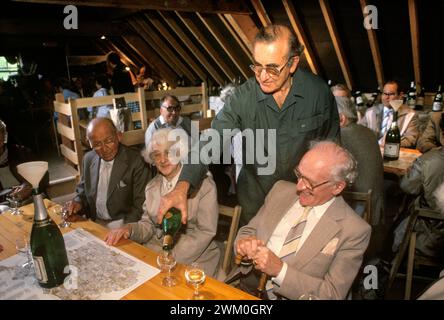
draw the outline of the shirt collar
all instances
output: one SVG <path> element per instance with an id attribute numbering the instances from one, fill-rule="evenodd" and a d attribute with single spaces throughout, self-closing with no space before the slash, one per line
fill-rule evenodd
<path id="1" fill-rule="evenodd" d="M 318 220 L 319 219 L 324 215 L 327 210 L 334 201 L 336 197 L 332 197 L 332 198 L 323 204 L 318 206 L 314 206 L 311 213 L 315 214 Z M 302 208 L 303 207 L 298 200 L 297 206 L 298 208 Z"/>
<path id="2" fill-rule="evenodd" d="M 162 115 L 160 115 L 159 118 L 160 123 L 163 125 L 167 124 L 166 123 L 166 121 Z M 177 123 L 175 127 L 181 126 L 179 125 L 182 123 L 183 119 L 180 115 L 177 122 Z"/>
<path id="3" fill-rule="evenodd" d="M 162 176 L 162 190 L 163 190 L 165 194 L 170 192 L 170 191 L 174 189 L 177 183 L 183 167 L 180 163 L 180 165 L 181 167 L 177 174 L 169 181 L 168 180 L 166 177 Z"/>
<path id="4" fill-rule="evenodd" d="M 305 85 L 303 79 L 303 74 L 298 67 L 295 72 L 291 77 L 292 79 L 292 83 L 289 94 L 302 97 L 305 95 L 303 94 Z M 270 97 L 272 97 L 272 94 L 265 94 L 261 89 L 255 77 L 252 78 L 255 83 L 256 88 L 257 92 L 256 97 L 257 95 L 257 102 L 265 100 Z"/>

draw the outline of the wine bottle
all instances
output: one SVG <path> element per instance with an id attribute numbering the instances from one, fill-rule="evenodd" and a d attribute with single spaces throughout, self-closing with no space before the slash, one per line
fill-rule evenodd
<path id="1" fill-rule="evenodd" d="M 46 288 L 52 288 L 61 285 L 68 273 L 65 273 L 65 269 L 69 264 L 64 239 L 58 227 L 55 223 L 49 216 L 43 202 L 42 194 L 34 189 L 33 193 L 34 209 L 34 222 L 32 228 L 30 242 L 36 277 L 40 286 Z"/>
<path id="2" fill-rule="evenodd" d="M 388 160 L 389 161 L 393 160 L 397 160 L 399 157 L 401 138 L 400 132 L 397 123 L 397 112 L 395 111 L 393 115 L 393 118 L 390 129 L 388 131 L 385 138 L 384 153 L 384 160 Z"/>
<path id="3" fill-rule="evenodd" d="M 407 104 L 410 108 L 414 109 L 416 104 L 416 86 L 413 80 L 410 85 L 410 87 L 408 91 L 407 98 Z"/>
<path id="4" fill-rule="evenodd" d="M 162 223 L 162 227 L 164 234 L 163 243 L 162 247 L 164 251 L 168 251 L 172 249 L 173 245 L 174 237 L 180 228 L 181 226 L 181 216 L 182 218 L 181 212 L 179 209 L 172 207 L 168 211 L 163 218 Z"/>
<path id="5" fill-rule="evenodd" d="M 435 96 L 432 108 L 432 111 L 438 112 L 442 110 L 443 102 L 443 97 L 442 88 L 440 84 L 437 92 Z"/>
<path id="6" fill-rule="evenodd" d="M 421 87 L 421 89 L 418 95 L 416 100 L 416 104 L 415 109 L 418 110 L 423 110 L 424 106 L 425 92 L 424 87 Z"/>

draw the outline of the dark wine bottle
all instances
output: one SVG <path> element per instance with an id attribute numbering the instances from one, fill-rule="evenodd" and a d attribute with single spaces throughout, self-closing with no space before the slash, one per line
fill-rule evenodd
<path id="1" fill-rule="evenodd" d="M 432 108 L 432 111 L 438 112 L 442 110 L 443 104 L 443 98 L 442 87 L 440 84 L 437 92 L 435 96 Z"/>
<path id="2" fill-rule="evenodd" d="M 393 120 L 390 128 L 387 132 L 385 139 L 384 151 L 383 155 L 384 159 L 389 161 L 393 160 L 397 160 L 399 157 L 401 138 L 400 132 L 397 123 L 397 112 L 395 111 L 393 115 Z"/>
<path id="3" fill-rule="evenodd" d="M 423 110 L 424 107 L 425 93 L 424 87 L 421 87 L 421 89 L 418 95 L 416 100 L 416 104 L 415 109 L 418 110 Z"/>
<path id="4" fill-rule="evenodd" d="M 55 223 L 49 216 L 43 202 L 42 194 L 38 194 L 35 188 L 33 192 L 34 210 L 34 222 L 32 227 L 30 243 L 34 263 L 35 273 L 40 286 L 46 288 L 52 288 L 61 285 L 68 274 L 68 272 L 65 273 L 65 269 L 69 264 L 64 239 L 58 227 Z"/>
<path id="5" fill-rule="evenodd" d="M 416 90 L 416 86 L 414 81 L 412 81 L 410 85 L 410 87 L 407 94 L 407 104 L 410 108 L 414 109 L 416 104 L 416 97 L 417 95 Z"/>
<path id="6" fill-rule="evenodd" d="M 181 212 L 179 209 L 172 207 L 168 211 L 163 218 L 162 223 L 162 227 L 164 235 L 162 247 L 164 251 L 168 251 L 172 249 L 174 241 L 174 238 L 176 234 L 181 227 L 181 219 L 182 217 Z"/>

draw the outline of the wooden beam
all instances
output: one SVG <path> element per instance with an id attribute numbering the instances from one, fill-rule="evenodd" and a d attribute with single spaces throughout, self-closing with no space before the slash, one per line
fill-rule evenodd
<path id="1" fill-rule="evenodd" d="M 237 42 L 239 46 L 246 55 L 250 61 L 251 62 L 253 62 L 252 53 L 252 51 L 248 48 L 244 42 L 233 28 L 224 15 L 220 14 L 217 15 L 219 19 L 223 24 L 227 30 L 232 36 L 233 39 Z"/>
<path id="2" fill-rule="evenodd" d="M 416 0 L 409 0 L 408 3 L 409 12 L 410 28 L 411 37 L 412 45 L 412 51 L 413 63 L 414 71 L 415 83 L 421 83 L 421 79 L 420 56 L 420 52 L 419 47 L 420 43 L 418 26 L 418 22 L 417 7 Z"/>
<path id="3" fill-rule="evenodd" d="M 253 52 L 253 42 L 255 37 L 258 32 L 258 29 L 251 17 L 247 16 L 243 16 L 234 14 L 225 14 L 224 16 L 228 22 L 241 39 L 251 53 Z"/>
<path id="4" fill-rule="evenodd" d="M 109 46 L 114 50 L 112 51 L 116 51 L 116 53 L 118 53 L 121 58 L 126 65 L 131 65 L 135 68 L 137 68 L 137 66 L 133 61 L 132 59 L 131 59 L 121 50 L 111 41 L 108 42 Z"/>
<path id="5" fill-rule="evenodd" d="M 92 56 L 69 56 L 67 57 L 69 65 L 74 66 L 80 66 L 96 64 L 106 61 L 106 55 L 94 55 Z"/>
<path id="6" fill-rule="evenodd" d="M 123 40 L 136 52 L 140 55 L 145 57 L 149 62 L 150 66 L 167 82 L 168 82 L 171 87 L 175 87 L 176 83 L 177 76 L 174 71 L 170 69 L 151 47 L 143 41 L 140 37 L 136 36 L 129 37 L 123 37 Z"/>
<path id="7" fill-rule="evenodd" d="M 384 80 L 382 61 L 380 53 L 378 41 L 377 42 L 377 37 L 375 32 L 372 28 L 368 28 L 367 31 L 370 46 L 374 65 L 378 84 L 379 88 L 383 88 Z M 363 14 L 363 15 L 365 19 L 364 8 L 368 5 L 367 0 L 360 0 L 361 7 Z"/>
<path id="8" fill-rule="evenodd" d="M 212 44 L 206 39 L 204 34 L 200 30 L 187 13 L 180 13 L 176 11 L 175 13 L 196 39 L 205 50 L 229 79 L 232 80 L 236 78 L 236 75 L 231 69 L 225 62 L 224 60 L 216 50 Z"/>
<path id="9" fill-rule="evenodd" d="M 165 47 L 165 42 L 154 32 L 147 25 L 141 18 L 135 18 L 129 21 L 130 24 L 134 29 L 139 31 L 139 33 L 144 39 L 169 65 L 175 69 L 179 70 L 181 74 L 185 76 L 192 81 L 194 81 L 195 77 L 191 71 L 182 63 L 170 49 Z"/>
<path id="10" fill-rule="evenodd" d="M 251 2 L 256 12 L 256 13 L 260 20 L 263 26 L 266 26 L 272 24 L 272 23 L 261 1 L 262 0 L 251 0 Z"/>
<path id="11" fill-rule="evenodd" d="M 184 0 L 176 1 L 154 0 L 114 0 L 110 1 L 98 0 L 78 0 L 74 1 L 70 0 L 12 0 L 18 2 L 36 3 L 45 4 L 73 5 L 80 6 L 105 7 L 112 8 L 124 8 L 146 10 L 180 11 L 211 13 L 226 13 L 251 14 L 248 8 L 243 1 L 224 1 L 202 0 Z"/>
<path id="12" fill-rule="evenodd" d="M 218 42 L 220 46 L 221 46 L 232 61 L 245 78 L 248 79 L 250 75 L 249 68 L 238 60 L 238 53 L 234 50 L 227 40 L 222 34 L 216 27 L 214 23 L 208 17 L 204 17 L 201 13 L 197 13 L 197 15 L 208 30 Z"/>
<path id="13" fill-rule="evenodd" d="M 312 72 L 319 75 L 320 73 L 320 68 L 318 63 L 315 57 L 314 52 L 310 44 L 307 36 L 304 31 L 301 23 L 294 6 L 292 2 L 287 0 L 282 0 L 285 10 L 290 21 L 292 27 L 299 41 L 304 47 L 305 55 L 310 68 Z"/>
<path id="14" fill-rule="evenodd" d="M 167 41 L 170 45 L 183 59 L 186 63 L 190 65 L 195 73 L 199 76 L 201 81 L 205 81 L 207 77 L 205 72 L 193 59 L 182 46 L 171 34 L 169 31 L 154 14 L 145 13 L 145 16 L 149 21 L 159 32 Z"/>
<path id="15" fill-rule="evenodd" d="M 341 40 L 340 39 L 332 13 L 328 0 L 319 0 L 320 5 L 322 13 L 328 29 L 330 36 L 332 40 L 335 51 L 338 58 L 341 69 L 346 83 L 347 87 L 351 89 L 353 88 L 353 84 L 351 72 L 345 56 Z"/>
<path id="16" fill-rule="evenodd" d="M 206 68 L 209 73 L 216 81 L 219 85 L 223 85 L 225 81 L 223 77 L 219 73 L 219 72 L 214 69 L 212 65 L 205 57 L 200 51 L 193 43 L 191 40 L 177 23 L 175 18 L 171 17 L 168 13 L 158 11 L 159 14 L 183 42 L 195 56 L 202 65 Z"/>

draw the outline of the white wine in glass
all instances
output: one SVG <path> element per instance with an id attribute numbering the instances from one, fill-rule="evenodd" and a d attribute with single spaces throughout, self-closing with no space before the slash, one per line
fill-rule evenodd
<path id="1" fill-rule="evenodd" d="M 189 283 L 194 286 L 194 291 L 192 299 L 199 300 L 197 299 L 202 299 L 202 297 L 199 292 L 199 286 L 203 284 L 205 280 L 206 276 L 204 270 L 196 263 L 194 263 L 187 267 L 187 268 L 185 272 L 185 277 L 188 283 Z"/>

